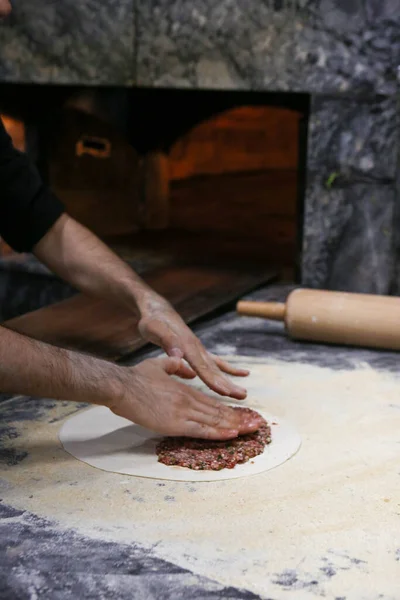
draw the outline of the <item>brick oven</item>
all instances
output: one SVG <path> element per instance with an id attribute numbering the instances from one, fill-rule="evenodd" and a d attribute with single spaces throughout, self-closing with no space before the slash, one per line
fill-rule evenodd
<path id="1" fill-rule="evenodd" d="M 65 203 L 69 213 L 112 244 L 122 242 L 133 248 L 163 249 L 198 259 L 236 263 L 247 261 L 286 269 L 299 275 L 301 248 L 309 97 L 305 94 L 294 94 L 209 90 L 142 89 L 126 91 L 122 89 L 96 90 L 88 98 L 86 90 L 64 86 L 61 94 L 51 86 L 39 86 L 4 84 L 0 87 L 5 124 L 18 147 L 27 151 L 38 164 L 42 175 Z"/>
<path id="2" fill-rule="evenodd" d="M 103 2 L 101 12 L 90 2 L 45 3 L 38 14 L 27 0 L 20 0 L 8 21 L 0 27 L 0 109 L 24 145 L 72 215 L 84 222 L 129 259 L 153 265 L 173 261 L 258 271 L 250 286 L 261 284 L 267 267 L 286 274 L 307 286 L 377 293 L 398 293 L 398 105 L 397 65 L 400 11 L 397 1 L 286 0 L 248 3 L 241 0 L 225 0 L 216 4 L 205 2 L 125 0 Z"/>

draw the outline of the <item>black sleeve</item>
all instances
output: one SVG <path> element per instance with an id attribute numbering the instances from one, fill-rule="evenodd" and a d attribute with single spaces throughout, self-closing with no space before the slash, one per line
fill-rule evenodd
<path id="1" fill-rule="evenodd" d="M 0 117 L 0 236 L 17 252 L 29 252 L 43 237 L 65 210 L 63 205 L 57 197 L 44 185 L 36 168 L 25 155 L 14 148 Z"/>

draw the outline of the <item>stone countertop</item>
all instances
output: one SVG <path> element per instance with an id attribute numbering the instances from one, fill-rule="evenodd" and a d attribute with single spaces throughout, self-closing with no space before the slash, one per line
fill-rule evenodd
<path id="1" fill-rule="evenodd" d="M 291 546 L 287 550 L 287 558 L 281 560 L 271 588 L 255 591 L 244 575 L 241 586 L 234 577 L 231 586 L 223 574 L 217 578 L 215 569 L 204 570 L 172 553 L 167 556 L 150 535 L 147 543 L 142 542 L 147 527 L 154 532 L 155 525 L 140 520 L 144 505 L 150 510 L 154 501 L 154 520 L 159 519 L 157 497 L 162 499 L 172 520 L 184 518 L 174 505 L 175 499 L 190 498 L 195 510 L 205 493 L 189 483 L 179 490 L 168 482 L 145 481 L 101 472 L 67 459 L 63 449 L 57 446 L 55 435 L 60 421 L 83 406 L 65 402 L 17 397 L 0 404 L 0 527 L 2 542 L 0 550 L 0 595 L 1 599 L 28 598 L 92 598 L 183 599 L 240 598 L 299 599 L 311 597 L 359 599 L 367 597 L 358 593 L 354 583 L 361 576 L 367 563 L 362 556 L 333 553 L 325 555 L 315 577 L 307 579 L 290 566 Z M 211 351 L 224 355 L 247 357 L 250 363 L 274 360 L 287 367 L 328 369 L 342 373 L 356 371 L 363 365 L 375 373 L 397 374 L 398 357 L 396 353 L 334 347 L 290 341 L 283 333 L 283 325 L 229 314 L 197 324 L 196 332 Z M 129 500 L 131 523 L 115 537 L 108 512 L 115 499 L 111 488 L 120 486 L 119 493 Z M 273 286 L 253 294 L 250 298 L 278 300 L 287 296 L 290 286 Z M 104 512 L 101 526 L 92 527 L 93 498 L 104 495 Z M 393 533 L 393 550 L 384 558 L 399 569 L 400 542 Z M 237 503 L 245 493 L 245 485 L 255 485 L 247 480 L 236 480 L 243 482 L 238 488 L 221 487 L 221 494 L 237 494 Z M 343 594 L 331 596 L 328 589 L 331 581 L 343 577 Z M 372 587 L 368 599 L 390 600 L 395 597 Z M 261 564 L 261 559 L 248 548 L 249 565 L 243 572 Z M 53 430 L 54 444 L 46 445 L 42 432 Z M 166 524 L 158 520 L 159 538 L 169 535 Z M 127 510 L 125 505 L 115 507 L 115 512 Z M 145 497 L 150 485 L 152 498 Z M 62 518 L 57 506 L 64 506 Z M 98 481 L 99 472 L 105 477 Z"/>

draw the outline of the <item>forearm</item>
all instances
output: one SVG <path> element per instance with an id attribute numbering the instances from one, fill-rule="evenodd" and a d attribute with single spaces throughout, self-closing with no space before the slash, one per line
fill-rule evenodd
<path id="1" fill-rule="evenodd" d="M 217 393 L 239 399 L 246 398 L 246 390 L 234 384 L 221 373 L 243 376 L 247 375 L 246 371 L 233 368 L 216 357 L 209 355 L 201 343 L 170 304 L 153 290 L 126 264 L 89 231 L 64 214 L 34 248 L 35 255 L 52 270 L 79 290 L 125 307 L 136 314 L 138 318 L 138 330 L 143 339 L 160 347 L 170 356 L 185 358 L 192 368 L 209 387 Z"/>
<path id="2" fill-rule="evenodd" d="M 0 391 L 6 393 L 19 394 L 87 402 L 109 406 L 114 405 L 121 387 L 120 380 L 123 369 L 111 363 L 36 341 L 0 326 Z"/>
<path id="3" fill-rule="evenodd" d="M 151 302 L 158 298 L 154 291 L 123 261 L 99 239 L 92 233 L 67 215 L 63 215 L 52 228 L 34 248 L 34 254 L 55 273 L 76 288 L 87 294 L 107 299 L 114 303 L 125 306 L 130 310 L 135 310 L 139 317 L 142 312 Z"/>

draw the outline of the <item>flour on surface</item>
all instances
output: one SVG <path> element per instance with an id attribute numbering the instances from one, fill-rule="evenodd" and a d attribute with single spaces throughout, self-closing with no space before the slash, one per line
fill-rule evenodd
<path id="1" fill-rule="evenodd" d="M 264 597 L 302 600 L 313 596 L 361 598 L 394 597 L 398 594 L 400 534 L 399 477 L 400 429 L 400 379 L 391 373 L 376 371 L 364 365 L 352 370 L 336 370 L 297 363 L 243 359 L 236 357 L 231 360 L 252 370 L 247 385 L 249 393 L 246 406 L 267 411 L 293 423 L 303 438 L 301 452 L 279 468 L 249 478 L 203 484 L 179 482 L 160 482 L 99 471 L 75 460 L 62 450 L 57 438 L 61 418 L 70 408 L 57 406 L 49 411 L 48 419 L 31 424 L 25 420 L 14 424 L 19 435 L 9 445 L 29 453 L 16 467 L 2 467 L 0 477 L 10 485 L 2 485 L 3 502 L 56 521 L 62 527 L 72 527 L 89 536 L 110 540 L 140 543 L 159 556 L 225 584 L 250 590 Z"/>

